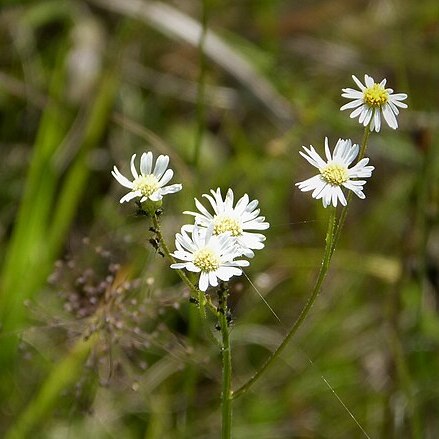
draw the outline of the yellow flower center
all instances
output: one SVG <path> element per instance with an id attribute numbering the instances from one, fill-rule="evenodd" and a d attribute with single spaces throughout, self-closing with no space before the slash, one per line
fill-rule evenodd
<path id="1" fill-rule="evenodd" d="M 321 170 L 321 175 L 329 184 L 338 186 L 345 182 L 349 179 L 348 171 L 344 166 L 337 164 L 330 164 Z"/>
<path id="2" fill-rule="evenodd" d="M 142 175 L 135 179 L 133 183 L 133 191 L 140 191 L 143 196 L 147 197 L 151 195 L 155 192 L 160 188 L 157 178 L 152 174 Z"/>
<path id="3" fill-rule="evenodd" d="M 195 252 L 194 255 L 193 263 L 204 272 L 208 272 L 217 270 L 220 265 L 220 260 L 213 250 L 209 248 L 204 248 Z"/>
<path id="4" fill-rule="evenodd" d="M 386 104 L 388 100 L 389 94 L 383 87 L 376 83 L 371 87 L 369 87 L 364 90 L 363 95 L 364 102 L 371 107 L 378 108 Z"/>
<path id="5" fill-rule="evenodd" d="M 232 236 L 238 236 L 242 235 L 242 228 L 238 220 L 234 218 L 225 216 L 215 216 L 214 223 L 213 234 L 218 235 L 225 232 L 231 232 Z"/>

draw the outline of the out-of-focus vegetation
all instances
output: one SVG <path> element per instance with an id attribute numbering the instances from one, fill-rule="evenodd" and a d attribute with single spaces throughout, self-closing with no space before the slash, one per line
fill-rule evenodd
<path id="1" fill-rule="evenodd" d="M 0 436 L 53 438 L 138 438 L 219 437 L 220 358 L 179 279 L 149 244 L 149 223 L 135 215 L 135 205 L 118 204 L 123 191 L 109 173 L 115 163 L 126 173 L 130 155 L 148 150 L 168 154 L 183 191 L 165 198 L 163 224 L 172 248 L 174 233 L 189 219 L 180 212 L 193 209 L 193 198 L 219 186 L 258 199 L 270 226 L 265 249 L 258 252 L 246 274 L 280 318 L 280 324 L 245 276 L 233 282 L 232 301 L 233 317 L 234 387 L 245 382 L 276 346 L 307 298 L 320 263 L 327 217 L 321 203 L 298 191 L 293 183 L 311 175 L 309 167 L 298 155 L 300 146 L 312 144 L 321 151 L 324 135 L 334 144 L 339 137 L 361 141 L 361 126 L 339 111 L 341 87 L 352 87 L 351 74 L 384 77 L 396 92 L 408 92 L 409 109 L 401 113 L 397 132 L 386 127 L 370 138 L 368 154 L 376 169 L 366 188 L 366 200 L 354 200 L 324 288 L 311 314 L 282 357 L 249 392 L 234 402 L 234 438 L 358 437 L 387 438 L 434 438 L 439 436 L 439 188 L 438 184 L 439 68 L 439 8 L 437 0 L 312 0 L 291 2 L 279 0 L 219 0 L 156 2 L 136 0 L 40 0 L 2 3 L 0 11 L 0 265 Z M 215 320 L 206 324 L 215 332 Z"/>

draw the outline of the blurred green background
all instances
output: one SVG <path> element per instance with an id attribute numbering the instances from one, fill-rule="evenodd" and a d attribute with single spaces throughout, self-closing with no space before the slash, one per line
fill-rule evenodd
<path id="1" fill-rule="evenodd" d="M 219 186 L 257 199 L 270 225 L 264 250 L 258 252 L 246 273 L 280 318 L 280 324 L 245 277 L 233 281 L 231 304 L 233 312 L 234 388 L 244 383 L 278 344 L 308 297 L 320 264 L 328 211 L 293 185 L 314 172 L 298 153 L 302 145 L 312 144 L 321 152 L 325 135 L 333 146 L 339 137 L 361 141 L 362 127 L 341 111 L 341 88 L 354 86 L 351 75 L 387 78 L 389 87 L 408 94 L 409 109 L 401 113 L 397 132 L 386 127 L 370 137 L 368 155 L 376 169 L 365 188 L 367 200 L 353 199 L 343 234 L 322 292 L 304 325 L 273 368 L 246 394 L 234 402 L 234 438 L 409 438 L 439 437 L 439 230 L 438 226 L 439 10 L 438 0 L 305 0 L 218 0 L 158 2 L 135 0 L 41 1 L 3 1 L 0 11 L 0 369 L 0 436 L 13 437 L 56 438 L 214 438 L 220 436 L 220 355 L 208 335 L 217 323 L 211 319 L 203 325 L 184 288 L 150 244 L 149 222 L 135 215 L 135 206 L 118 202 L 125 192 L 109 174 L 114 164 L 127 175 L 129 158 L 146 150 L 170 155 L 175 181 L 183 183 L 184 190 L 164 199 L 163 228 L 172 248 L 174 235 L 190 218 L 180 212 L 194 209 L 193 198 Z"/>

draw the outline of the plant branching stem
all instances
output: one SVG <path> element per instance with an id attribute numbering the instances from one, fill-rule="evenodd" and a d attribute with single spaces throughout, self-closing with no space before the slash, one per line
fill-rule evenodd
<path id="1" fill-rule="evenodd" d="M 232 398 L 237 398 L 243 395 L 263 374 L 272 363 L 276 360 L 287 345 L 290 340 L 300 327 L 309 313 L 320 291 L 323 282 L 328 271 L 333 251 L 334 234 L 336 218 L 336 209 L 332 207 L 329 209 L 331 210 L 327 229 L 325 250 L 319 274 L 311 294 L 300 314 L 278 347 L 270 356 L 258 371 L 243 385 L 238 389 L 232 393 Z"/>
<path id="2" fill-rule="evenodd" d="M 231 382 L 232 370 L 232 365 L 230 339 L 230 333 L 227 320 L 228 308 L 227 304 L 228 292 L 228 288 L 221 287 L 219 291 L 220 299 L 220 304 L 218 308 L 207 298 L 205 294 L 196 287 L 186 275 L 183 270 L 177 269 L 177 272 L 183 281 L 195 295 L 198 302 L 200 314 L 204 322 L 206 315 L 206 305 L 211 313 L 218 317 L 219 321 L 222 339 L 221 347 L 222 361 L 222 394 L 221 399 L 222 421 L 222 439 L 231 439 L 232 402 Z M 155 213 L 152 218 L 154 230 L 164 254 L 171 264 L 176 262 L 170 251 L 163 237 L 158 216 Z M 216 338 L 208 332 L 212 339 L 217 344 Z"/>
<path id="3" fill-rule="evenodd" d="M 343 208 L 340 214 L 339 221 L 338 219 L 337 225 L 334 236 L 332 252 L 333 253 L 340 237 L 341 231 L 343 228 L 347 214 L 349 205 L 352 198 L 352 191 L 349 191 L 347 198 L 347 204 Z M 357 162 L 359 162 L 364 156 L 366 152 L 367 146 L 368 141 L 370 133 L 370 124 L 365 128 L 358 158 Z"/>

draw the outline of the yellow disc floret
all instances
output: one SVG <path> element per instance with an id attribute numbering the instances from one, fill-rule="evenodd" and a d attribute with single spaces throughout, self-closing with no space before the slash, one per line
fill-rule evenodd
<path id="1" fill-rule="evenodd" d="M 231 232 L 232 236 L 238 236 L 242 235 L 242 228 L 238 220 L 234 218 L 226 216 L 216 216 L 214 220 L 214 224 L 213 233 L 216 235 L 227 232 Z"/>
<path id="2" fill-rule="evenodd" d="M 158 180 L 152 173 L 147 175 L 142 175 L 135 179 L 133 183 L 133 191 L 140 191 L 143 196 L 148 197 L 150 196 L 160 188 Z"/>
<path id="3" fill-rule="evenodd" d="M 324 179 L 331 185 L 338 186 L 347 181 L 349 178 L 347 168 L 339 164 L 332 163 L 321 169 L 321 174 Z"/>
<path id="4" fill-rule="evenodd" d="M 218 269 L 220 265 L 220 260 L 213 250 L 207 247 L 199 250 L 194 253 L 194 257 L 193 261 L 194 265 L 201 269 L 201 271 L 205 272 L 209 272 L 214 271 Z"/>
<path id="5" fill-rule="evenodd" d="M 364 102 L 368 105 L 372 107 L 377 108 L 381 107 L 388 102 L 389 93 L 381 86 L 375 83 L 372 87 L 369 87 L 364 90 L 363 95 Z"/>

